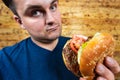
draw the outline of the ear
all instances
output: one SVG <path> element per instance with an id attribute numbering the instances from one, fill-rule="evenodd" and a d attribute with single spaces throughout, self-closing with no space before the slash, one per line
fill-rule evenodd
<path id="1" fill-rule="evenodd" d="M 17 22 L 21 27 L 21 28 L 25 29 L 25 28 L 22 21 L 19 16 L 15 15 L 14 16 L 15 21 L 17 21 Z"/>

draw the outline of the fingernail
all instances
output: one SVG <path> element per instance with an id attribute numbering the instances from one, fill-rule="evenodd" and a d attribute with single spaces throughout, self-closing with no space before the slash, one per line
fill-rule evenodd
<path id="1" fill-rule="evenodd" d="M 100 62 L 97 67 L 97 70 L 95 70 L 99 73 L 104 73 L 104 67 Z"/>
<path id="2" fill-rule="evenodd" d="M 108 80 L 102 77 L 99 77 L 98 80 Z"/>
<path id="3" fill-rule="evenodd" d="M 110 57 L 105 58 L 107 59 L 107 61 L 110 65 L 114 65 L 114 60 Z"/>

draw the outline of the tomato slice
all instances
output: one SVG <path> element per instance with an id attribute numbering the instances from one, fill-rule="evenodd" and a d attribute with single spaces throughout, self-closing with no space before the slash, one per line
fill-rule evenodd
<path id="1" fill-rule="evenodd" d="M 78 51 L 75 47 L 73 42 L 71 40 L 70 45 L 71 49 L 77 54 L 77 50 Z"/>
<path id="2" fill-rule="evenodd" d="M 70 46 L 73 51 L 77 54 L 78 50 L 83 43 L 87 40 L 87 37 L 86 37 L 82 35 L 73 35 L 73 36 L 70 42 Z"/>

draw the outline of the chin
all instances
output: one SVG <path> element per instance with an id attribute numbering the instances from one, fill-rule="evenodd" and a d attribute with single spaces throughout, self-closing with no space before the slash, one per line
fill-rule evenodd
<path id="1" fill-rule="evenodd" d="M 59 35 L 52 35 L 54 36 L 50 36 L 49 39 L 49 40 L 53 41 L 59 38 L 61 36 Z"/>
<path id="2" fill-rule="evenodd" d="M 58 31 L 54 33 L 49 35 L 49 39 L 54 39 L 52 40 L 56 39 L 61 36 L 61 32 L 58 32 Z"/>

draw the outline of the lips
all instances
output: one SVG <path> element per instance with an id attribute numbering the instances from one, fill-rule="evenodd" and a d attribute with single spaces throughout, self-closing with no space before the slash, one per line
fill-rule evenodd
<path id="1" fill-rule="evenodd" d="M 57 25 L 53 26 L 49 26 L 46 30 L 48 32 L 56 31 L 57 30 L 59 26 Z"/>

